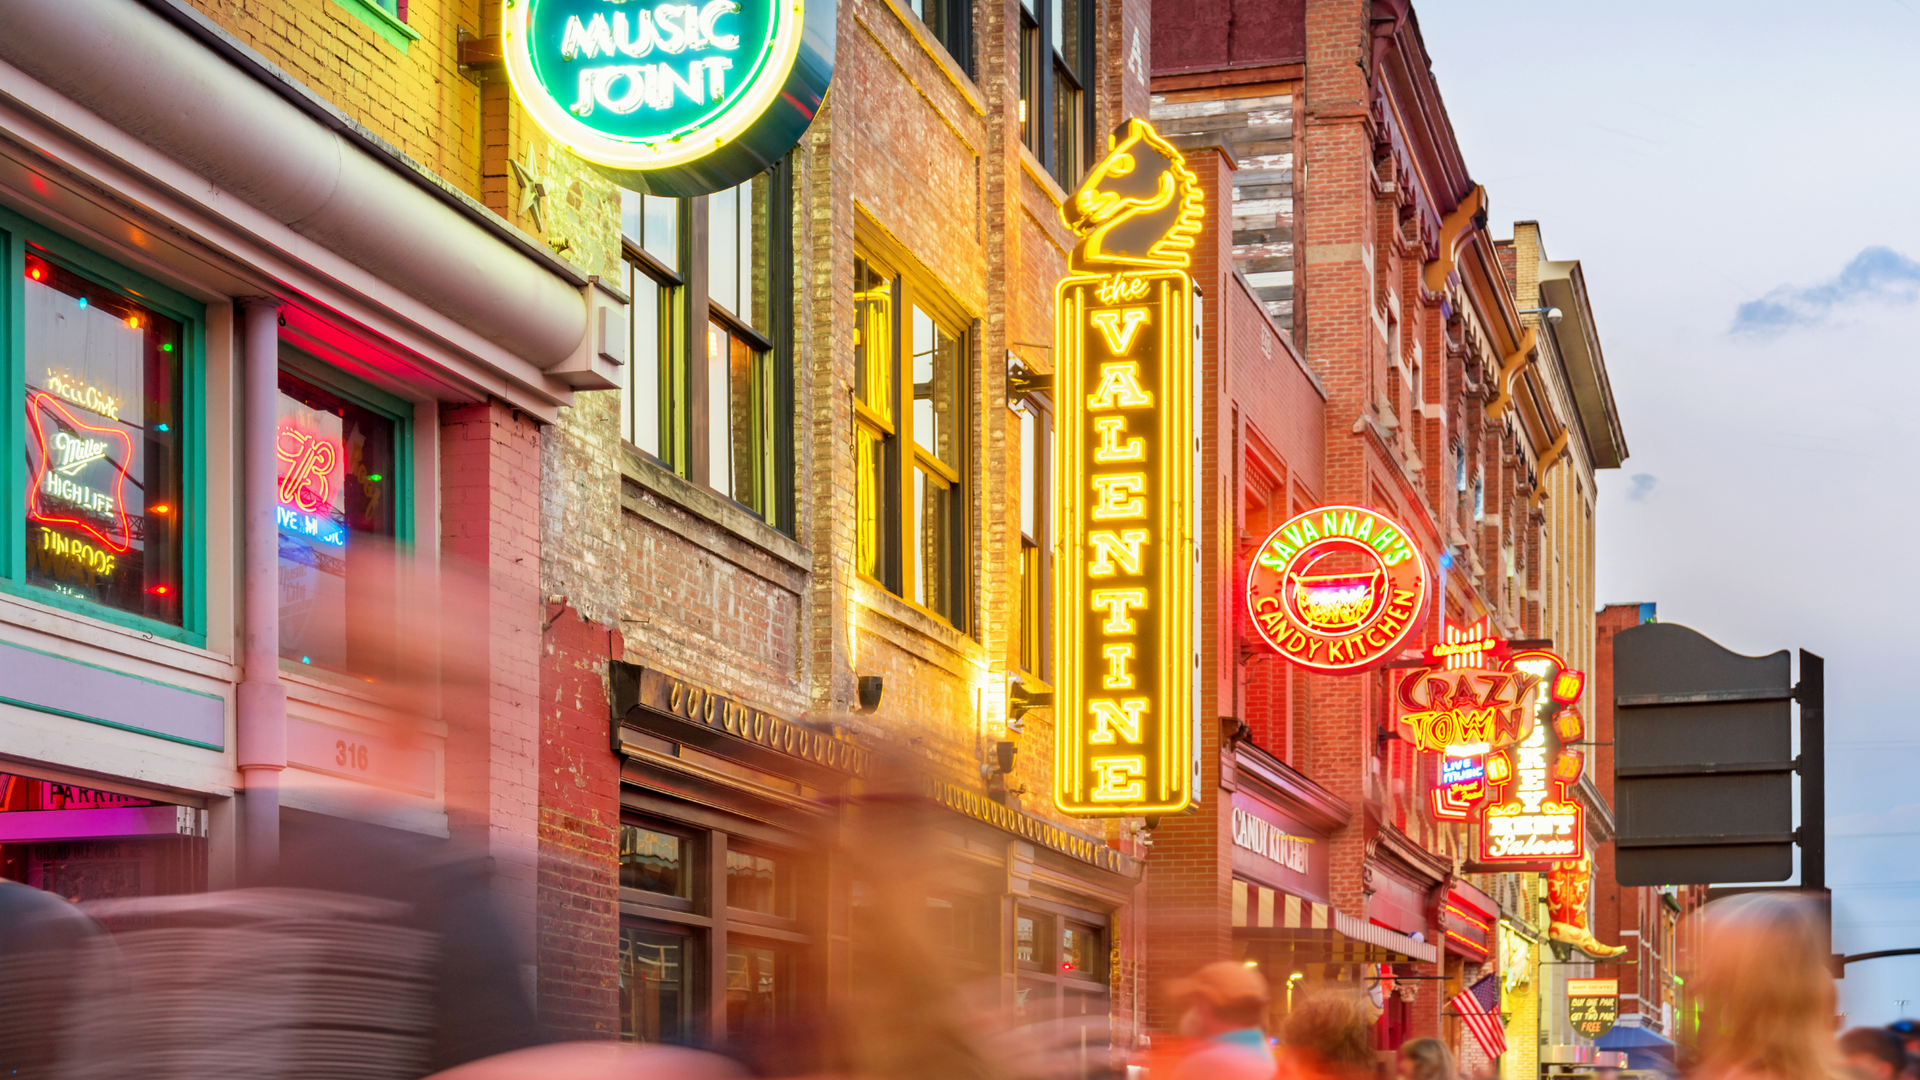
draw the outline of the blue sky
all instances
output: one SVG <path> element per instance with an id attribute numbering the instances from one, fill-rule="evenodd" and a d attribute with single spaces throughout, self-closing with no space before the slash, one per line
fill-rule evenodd
<path id="1" fill-rule="evenodd" d="M 1920 576 L 1911 567 L 1920 525 L 1916 406 L 1920 398 L 1920 137 L 1920 0 L 1830 0 L 1822 4 L 1621 1 L 1561 6 L 1487 0 L 1417 8 L 1433 65 L 1473 176 L 1488 187 L 1494 232 L 1508 236 L 1512 220 L 1540 220 L 1549 257 L 1582 259 L 1632 459 L 1600 482 L 1600 600 L 1657 602 L 1661 620 L 1684 623 L 1743 653 L 1802 647 L 1827 657 L 1829 705 L 1829 881 L 1836 886 L 1836 946 L 1847 953 L 1920 945 L 1920 704 L 1907 676 L 1920 630 Z M 1920 958 L 1863 962 L 1840 985 L 1849 1025 L 1920 1013 Z"/>

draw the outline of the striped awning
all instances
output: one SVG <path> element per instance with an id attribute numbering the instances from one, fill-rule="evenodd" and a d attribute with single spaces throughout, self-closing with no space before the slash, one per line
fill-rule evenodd
<path id="1" fill-rule="evenodd" d="M 1316 902 L 1259 885 L 1237 880 L 1232 882 L 1232 922 L 1234 938 L 1267 941 L 1286 946 L 1299 961 L 1321 963 L 1437 963 L 1438 947 L 1342 913 L 1328 904 Z"/>

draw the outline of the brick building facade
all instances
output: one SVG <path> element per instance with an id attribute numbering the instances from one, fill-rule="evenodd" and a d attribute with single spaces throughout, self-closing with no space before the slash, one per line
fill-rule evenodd
<path id="1" fill-rule="evenodd" d="M 1409 4 L 1306 1 L 1277 5 L 1161 4 L 1154 26 L 1153 117 L 1163 132 L 1216 172 L 1232 225 L 1204 249 L 1222 268 L 1220 311 L 1238 327 L 1209 326 L 1211 474 L 1224 533 L 1209 552 L 1209 714 L 1222 718 L 1202 753 L 1210 795 L 1197 814 L 1156 828 L 1148 888 L 1179 911 L 1217 904 L 1179 936 L 1150 939 L 1154 979 L 1221 956 L 1259 962 L 1275 986 L 1275 1020 L 1302 991 L 1338 984 L 1369 992 L 1378 1007 L 1377 1049 L 1420 1035 L 1444 1036 L 1471 1072 L 1489 1064 L 1446 1007 L 1448 998 L 1500 966 L 1502 952 L 1534 974 L 1534 875 L 1478 873 L 1475 826 L 1434 818 L 1428 797 L 1437 764 L 1392 733 L 1389 673 L 1310 675 L 1273 656 L 1248 629 L 1238 593 L 1249 553 L 1278 522 L 1318 504 L 1351 503 L 1378 509 L 1408 526 L 1436 580 L 1436 596 L 1412 645 L 1436 642 L 1442 626 L 1487 618 L 1500 638 L 1545 641 L 1590 661 L 1592 471 L 1624 456 L 1589 313 L 1580 308 L 1580 385 L 1502 249 L 1487 229 L 1487 191 L 1470 180 Z M 1516 1015 L 1509 1041 L 1528 1053 L 1534 1036 Z M 1295 846 L 1254 851 L 1275 832 Z M 1273 851 L 1304 853 L 1282 867 Z"/>

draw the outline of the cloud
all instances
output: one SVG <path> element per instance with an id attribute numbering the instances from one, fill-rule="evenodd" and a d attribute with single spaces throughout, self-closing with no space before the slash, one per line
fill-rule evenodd
<path id="1" fill-rule="evenodd" d="M 1651 474 L 1634 474 L 1630 479 L 1632 486 L 1627 495 L 1630 501 L 1641 502 L 1646 501 L 1652 494 L 1657 483 L 1657 477 Z"/>
<path id="2" fill-rule="evenodd" d="M 1920 297 L 1920 264 L 1889 248 L 1878 246 L 1864 248 L 1833 278 L 1812 286 L 1781 285 L 1757 300 L 1739 305 L 1730 331 L 1735 334 L 1762 337 L 1778 335 L 1792 329 L 1821 323 L 1834 308 L 1864 300 L 1907 304 Z"/>

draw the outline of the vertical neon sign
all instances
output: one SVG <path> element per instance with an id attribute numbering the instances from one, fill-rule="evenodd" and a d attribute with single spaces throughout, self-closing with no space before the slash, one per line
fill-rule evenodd
<path id="1" fill-rule="evenodd" d="M 1204 211 L 1197 180 L 1176 149 L 1135 118 L 1112 134 L 1109 151 L 1063 209 L 1063 219 L 1081 239 L 1072 256 L 1072 273 L 1058 285 L 1056 311 L 1059 448 L 1056 464 L 1061 572 L 1055 578 L 1057 651 L 1055 800 L 1063 811 L 1084 816 L 1174 813 L 1191 804 L 1193 648 L 1193 328 L 1190 254 Z"/>

